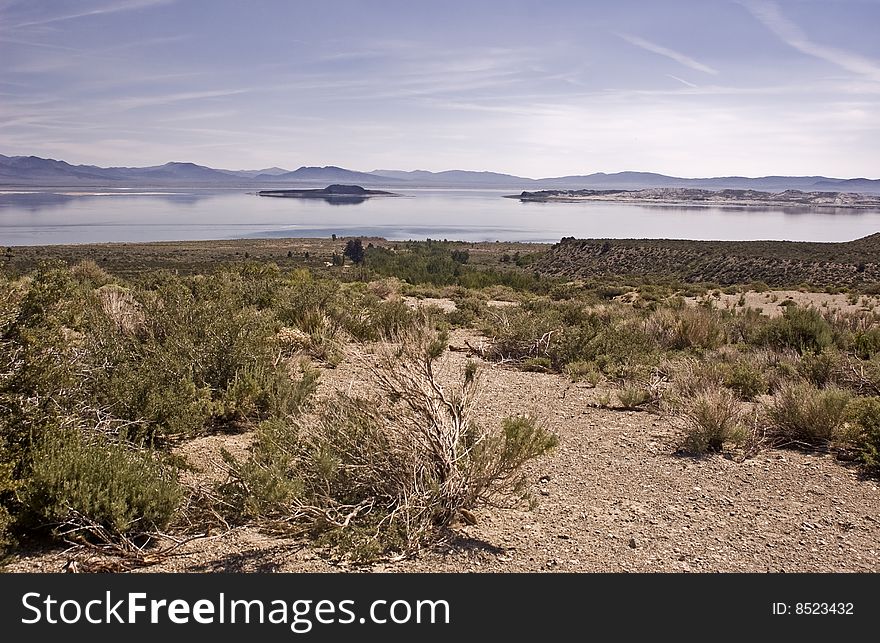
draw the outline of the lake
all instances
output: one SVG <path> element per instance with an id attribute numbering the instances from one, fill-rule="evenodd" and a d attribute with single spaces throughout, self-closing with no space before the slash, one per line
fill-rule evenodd
<path id="1" fill-rule="evenodd" d="M 0 191 L 0 246 L 106 242 L 131 242 L 271 237 L 377 236 L 395 240 L 432 238 L 453 240 L 554 242 L 567 235 L 582 238 L 673 238 L 707 240 L 752 240 L 847 241 L 880 231 L 880 210 L 809 208 L 757 208 L 635 205 L 604 202 L 582 203 L 527 203 L 501 197 L 510 190 L 402 190 L 403 197 L 369 199 L 359 203 L 334 204 L 318 199 L 263 198 L 241 190 L 111 190 L 86 192 L 73 189 L 49 191 Z"/>

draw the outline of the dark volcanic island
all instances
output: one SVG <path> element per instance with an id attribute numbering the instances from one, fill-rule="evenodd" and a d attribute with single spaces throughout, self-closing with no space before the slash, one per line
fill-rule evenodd
<path id="1" fill-rule="evenodd" d="M 262 190 L 257 192 L 258 196 L 311 199 L 316 198 L 325 200 L 330 202 L 359 203 L 368 198 L 379 196 L 384 197 L 394 197 L 402 195 L 386 191 L 366 189 L 357 185 L 350 185 L 335 184 L 319 189 L 295 189 L 273 190 Z"/>

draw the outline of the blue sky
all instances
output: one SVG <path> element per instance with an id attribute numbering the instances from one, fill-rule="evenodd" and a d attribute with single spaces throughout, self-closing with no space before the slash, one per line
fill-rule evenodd
<path id="1" fill-rule="evenodd" d="M 680 176 L 798 174 L 880 178 L 880 0 L 527 1 L 508 2 L 304 0 L 0 0 L 0 154 L 31 154 L 100 165 L 151 165 L 177 159 L 231 169 L 332 164 L 357 169 L 493 170 L 535 177 L 623 170 L 656 171 Z"/>

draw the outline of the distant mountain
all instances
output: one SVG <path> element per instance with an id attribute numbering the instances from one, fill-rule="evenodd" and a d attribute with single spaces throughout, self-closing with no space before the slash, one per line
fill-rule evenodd
<path id="1" fill-rule="evenodd" d="M 492 172 L 456 170 L 433 172 L 423 170 L 409 171 L 387 169 L 361 172 L 334 166 L 304 166 L 292 171 L 277 167 L 254 170 L 222 170 L 186 162 L 171 162 L 160 166 L 140 167 L 101 167 L 90 165 L 73 165 L 65 161 L 29 156 L 0 156 L 0 185 L 39 186 L 178 186 L 254 187 L 282 185 L 286 183 L 307 187 L 321 187 L 336 183 L 398 188 L 417 187 L 508 189 L 512 191 L 547 189 L 573 190 L 594 189 L 638 190 L 652 188 L 690 188 L 714 190 L 731 189 L 777 192 L 793 189 L 808 192 L 823 191 L 880 193 L 880 180 L 863 178 L 842 179 L 819 176 L 793 176 L 682 178 L 647 172 L 598 173 L 536 179 Z"/>
<path id="2" fill-rule="evenodd" d="M 276 176 L 288 173 L 291 171 L 286 169 L 277 167 L 271 167 L 258 170 L 219 170 L 222 172 L 234 176 L 245 178 L 253 178 L 259 175 Z"/>
<path id="3" fill-rule="evenodd" d="M 718 190 L 723 189 L 749 189 L 765 191 L 782 191 L 788 189 L 796 189 L 806 191 L 822 189 L 817 183 L 823 181 L 835 181 L 821 176 L 792 177 L 772 176 L 754 178 L 736 176 L 705 178 L 683 178 L 645 172 L 621 172 L 611 174 L 599 173 L 543 179 L 537 182 L 543 187 L 566 189 L 614 189 L 637 190 L 651 188 L 693 188 Z M 880 191 L 880 180 L 872 181 L 862 187 Z"/>
<path id="4" fill-rule="evenodd" d="M 829 179 L 822 177 L 816 177 L 820 179 L 813 184 L 813 189 L 840 191 L 851 191 L 855 192 L 870 191 L 877 191 L 877 186 L 880 181 L 863 178 L 843 179 Z"/>
<path id="5" fill-rule="evenodd" d="M 534 186 L 539 182 L 534 179 L 499 173 L 483 171 L 450 170 L 438 172 L 432 172 L 421 170 L 412 171 L 390 170 L 375 170 L 370 173 L 376 176 L 392 178 L 405 181 L 423 186 L 451 187 L 460 186 L 472 186 L 508 188 L 522 186 Z"/>
<path id="6" fill-rule="evenodd" d="M 18 156 L 12 157 L 0 156 L 0 180 L 6 182 L 10 181 L 23 180 L 34 182 L 47 181 L 53 181 L 61 179 L 69 179 L 84 181 L 115 180 L 115 175 L 106 168 L 82 165 L 74 166 L 66 162 L 32 156 Z"/>
<path id="7" fill-rule="evenodd" d="M 294 171 L 272 176 L 258 174 L 257 179 L 268 178 L 274 181 L 313 182 L 314 183 L 364 183 L 375 184 L 379 183 L 386 184 L 390 182 L 399 184 L 400 180 L 392 177 L 383 177 L 368 173 L 349 170 L 335 166 L 316 167 L 312 166 L 303 166 Z"/>
<path id="8" fill-rule="evenodd" d="M 213 181 L 226 181 L 229 177 L 224 172 L 207 167 L 185 162 L 170 162 L 163 165 L 140 168 L 108 168 L 119 173 L 125 178 L 136 179 L 180 181 L 194 181 L 198 182 Z"/>
<path id="9" fill-rule="evenodd" d="M 862 179 L 832 179 L 820 176 L 791 177 L 783 176 L 771 176 L 754 178 L 737 176 L 706 178 L 682 178 L 647 172 L 598 173 L 534 179 L 499 173 L 453 170 L 438 172 L 389 170 L 383 169 L 370 172 L 376 176 L 387 177 L 405 181 L 415 187 L 434 187 L 535 188 L 554 189 L 637 190 L 653 188 L 692 188 L 716 190 L 729 189 L 750 189 L 764 191 L 783 191 L 789 189 L 808 191 L 830 190 L 880 193 L 880 180 Z"/>
<path id="10" fill-rule="evenodd" d="M 31 156 L 25 157 L 9 157 L 0 155 L 0 183 L 20 185 L 88 185 L 175 184 L 218 184 L 229 183 L 233 178 L 221 171 L 187 162 L 170 162 L 160 166 L 140 167 L 111 167 L 107 168 L 85 165 L 72 165 L 67 162 Z"/>

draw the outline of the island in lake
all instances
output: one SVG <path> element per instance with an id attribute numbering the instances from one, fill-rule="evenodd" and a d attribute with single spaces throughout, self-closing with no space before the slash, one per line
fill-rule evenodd
<path id="1" fill-rule="evenodd" d="M 322 199 L 330 203 L 341 204 L 360 203 L 369 198 L 378 196 L 383 197 L 394 197 L 402 195 L 386 191 L 366 189 L 357 185 L 350 185 L 335 184 L 319 189 L 295 189 L 273 190 L 263 190 L 256 192 L 260 196 L 289 198 Z"/>
<path id="2" fill-rule="evenodd" d="M 732 205 L 741 206 L 816 206 L 842 208 L 880 208 L 880 196 L 848 192 L 838 192 L 787 190 L 777 193 L 753 190 L 735 189 L 714 190 L 686 188 L 651 188 L 638 190 L 546 190 L 530 192 L 524 191 L 518 195 L 506 195 L 506 198 L 514 198 L 529 202 L 559 202 L 612 201 L 632 203 L 677 204 L 716 206 Z"/>

